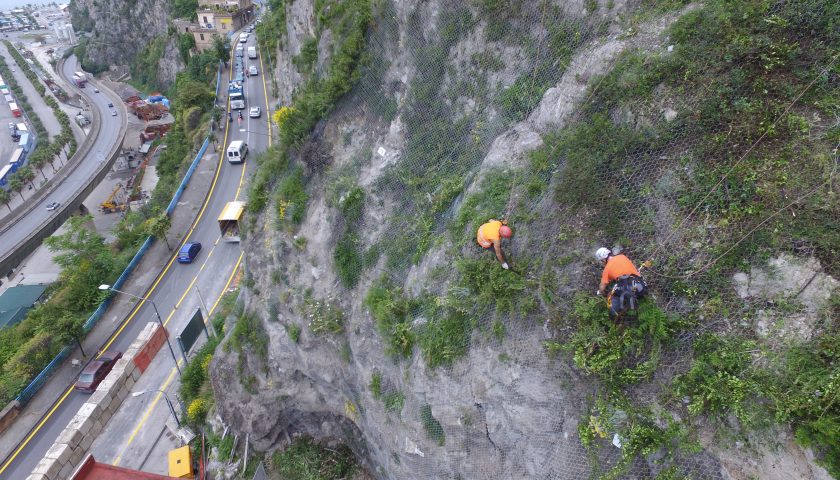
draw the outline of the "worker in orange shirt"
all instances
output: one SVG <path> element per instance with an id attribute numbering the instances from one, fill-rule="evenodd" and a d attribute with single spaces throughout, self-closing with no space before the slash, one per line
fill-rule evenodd
<path id="1" fill-rule="evenodd" d="M 596 250 L 596 257 L 604 266 L 600 284 L 596 294 L 604 295 L 609 284 L 615 282 L 610 301 L 610 315 L 619 317 L 629 309 L 635 309 L 637 305 L 637 300 L 643 298 L 646 293 L 647 287 L 640 273 L 630 259 L 623 254 L 613 255 L 609 249 L 603 247 Z"/>
<path id="2" fill-rule="evenodd" d="M 502 221 L 492 219 L 478 227 L 476 239 L 478 244 L 483 248 L 487 250 L 493 248 L 496 257 L 504 269 L 509 269 L 510 267 L 506 260 L 501 247 L 501 238 L 510 238 L 512 235 L 512 230 Z"/>

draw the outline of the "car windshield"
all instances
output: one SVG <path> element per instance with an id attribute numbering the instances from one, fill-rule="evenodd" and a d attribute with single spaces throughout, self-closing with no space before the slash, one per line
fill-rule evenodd
<path id="1" fill-rule="evenodd" d="M 82 373 L 79 378 L 79 382 L 85 383 L 89 383 L 93 382 L 94 378 L 94 374 L 92 373 Z"/>

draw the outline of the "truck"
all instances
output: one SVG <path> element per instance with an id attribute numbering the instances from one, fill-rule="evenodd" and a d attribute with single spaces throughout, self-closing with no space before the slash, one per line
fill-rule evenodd
<path id="1" fill-rule="evenodd" d="M 80 88 L 85 88 L 85 86 L 87 82 L 87 78 L 85 73 L 80 71 L 76 71 L 73 75 L 72 81 L 73 79 L 74 84 Z"/>
<path id="2" fill-rule="evenodd" d="M 88 117 L 81 113 L 80 113 L 75 116 L 75 120 L 77 124 L 81 127 L 83 127 L 89 124 L 90 124 L 90 119 L 89 121 Z"/>
<path id="3" fill-rule="evenodd" d="M 254 46 L 250 46 L 247 48 L 248 58 L 251 59 L 255 59 L 257 58 L 256 47 Z"/>
<path id="4" fill-rule="evenodd" d="M 236 110 L 240 110 L 245 109 L 245 104 L 244 91 L 243 84 L 239 82 L 230 82 L 228 92 L 230 103 L 230 108 Z"/>
<path id="5" fill-rule="evenodd" d="M 241 201 L 231 201 L 226 204 L 218 219 L 221 235 L 224 241 L 229 242 L 240 242 L 240 236 L 239 229 L 240 221 L 245 209 L 246 203 Z"/>
<path id="6" fill-rule="evenodd" d="M 16 103 L 12 102 L 8 104 L 12 113 L 14 117 L 21 117 L 22 113 L 20 109 Z"/>

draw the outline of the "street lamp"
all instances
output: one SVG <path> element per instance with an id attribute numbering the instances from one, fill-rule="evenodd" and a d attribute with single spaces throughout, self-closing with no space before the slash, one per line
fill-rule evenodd
<path id="1" fill-rule="evenodd" d="M 155 312 L 156 316 L 161 328 L 163 329 L 166 341 L 176 366 L 179 376 L 182 374 L 178 365 L 178 360 L 169 341 L 168 332 L 167 332 L 155 303 L 150 299 L 146 297 L 142 297 L 116 289 L 106 284 L 102 284 L 97 288 L 104 291 L 111 291 L 124 294 L 137 299 L 151 303 Z"/>
<path id="2" fill-rule="evenodd" d="M 153 389 L 148 390 L 138 391 L 132 393 L 132 397 L 137 397 L 144 394 L 152 392 L 158 392 L 162 394 L 176 423 L 178 429 L 180 429 L 181 425 L 179 421 L 173 406 L 171 402 L 166 394 L 163 390 Z"/>

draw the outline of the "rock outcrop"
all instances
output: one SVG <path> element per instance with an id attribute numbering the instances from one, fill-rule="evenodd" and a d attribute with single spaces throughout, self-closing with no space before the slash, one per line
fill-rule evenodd
<path id="1" fill-rule="evenodd" d="M 268 207 L 248 231 L 242 245 L 246 255 L 246 286 L 240 294 L 243 310 L 259 318 L 253 336 L 268 339 L 264 355 L 247 347 L 218 349 L 210 368 L 218 415 L 236 432 L 249 434 L 256 450 L 269 450 L 285 445 L 297 434 L 339 440 L 350 446 L 363 464 L 377 478 L 413 479 L 462 478 L 467 479 L 586 478 L 593 472 L 577 432 L 593 388 L 591 379 L 545 353 L 543 342 L 550 336 L 544 323 L 501 317 L 508 334 L 495 336 L 487 324 L 473 331 L 468 351 L 451 365 L 431 369 L 418 347 L 404 360 L 390 355 L 363 296 L 386 269 L 384 258 L 372 263 L 352 290 L 341 286 L 332 255 L 337 239 L 345 234 L 329 189 L 345 174 L 366 191 L 364 237 L 361 241 L 366 248 L 403 233 L 389 230 L 387 220 L 398 213 L 395 199 L 375 189 L 383 176 L 406 156 L 406 93 L 427 65 L 418 65 L 410 47 L 419 35 L 429 40 L 426 53 L 436 46 L 434 39 L 449 33 L 436 30 L 441 18 L 454 15 L 450 2 L 393 0 L 369 32 L 371 63 L 385 65 L 376 82 L 362 84 L 326 119 L 318 124 L 313 140 L 302 151 L 315 150 L 333 163 L 327 174 L 313 173 L 307 216 L 293 234 L 275 225 L 277 212 Z M 584 9 L 600 2 L 572 2 L 564 14 L 576 22 L 603 17 L 603 30 L 584 34 L 564 71 L 522 117 L 505 120 L 496 105 L 482 104 L 464 93 L 463 80 L 488 51 L 498 60 L 485 86 L 497 94 L 511 87 L 532 64 L 528 56 L 544 47 L 540 42 L 515 44 L 496 39 L 487 22 L 478 21 L 445 52 L 447 63 L 441 90 L 455 122 L 480 110 L 480 126 L 494 133 L 470 146 L 482 152 L 463 182 L 468 194 L 488 170 L 523 166 L 528 153 L 544 144 L 542 136 L 562 126 L 587 97 L 587 79 L 605 73 L 627 48 L 668 54 L 667 40 L 660 37 L 666 27 L 693 6 L 639 26 L 629 35 L 612 23 L 633 2 L 613 2 L 593 13 Z M 288 105 L 305 76 L 292 60 L 315 30 L 314 0 L 297 0 L 286 5 L 286 36 L 275 66 L 281 104 Z M 414 295 L 446 292 L 452 245 L 438 243 L 405 271 L 399 286 Z M 719 459 L 705 451 L 686 469 L 699 478 L 725 478 Z M 343 311 L 340 333 L 315 333 L 312 328 L 326 312 L 310 305 L 315 301 Z M 396 103 L 396 114 L 386 119 L 358 97 L 360 89 L 369 99 L 379 92 Z M 646 479 L 660 473 L 653 460 L 636 459 L 631 474 Z M 413 329 L 429 321 L 418 313 L 410 322 Z M 801 462 L 790 462 L 792 477 L 802 474 Z M 533 7 L 532 18 L 540 18 L 542 1 Z M 321 32 L 320 52 L 329 33 Z M 793 444 L 796 459 L 806 456 Z M 618 449 L 604 455 L 618 457 Z"/>
<path id="2" fill-rule="evenodd" d="M 168 34 L 170 21 L 171 0 L 74 0 L 71 4 L 71 16 L 75 27 L 90 28 L 90 36 L 86 53 L 88 58 L 92 63 L 110 67 L 130 65 L 139 52 L 154 39 Z M 176 73 L 184 67 L 179 55 L 176 40 L 173 36 L 167 42 L 164 55 L 160 60 L 158 72 L 159 86 L 165 88 L 174 83 Z"/>

